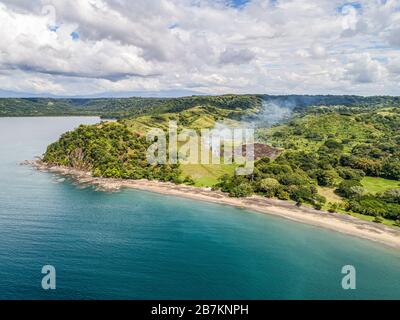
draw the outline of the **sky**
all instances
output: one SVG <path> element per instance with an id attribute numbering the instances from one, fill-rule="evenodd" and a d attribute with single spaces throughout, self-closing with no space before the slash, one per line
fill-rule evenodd
<path id="1" fill-rule="evenodd" d="M 351 1 L 319 0 L 79 0 L 0 0 L 0 95 L 77 96 L 165 95 L 247 93 L 284 94 L 346 94 L 369 95 L 400 95 L 400 0 L 369 0 Z"/>

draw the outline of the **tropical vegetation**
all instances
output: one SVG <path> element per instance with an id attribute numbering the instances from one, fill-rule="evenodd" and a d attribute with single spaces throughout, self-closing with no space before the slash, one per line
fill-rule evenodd
<path id="1" fill-rule="evenodd" d="M 228 193 L 233 197 L 243 197 L 255 194 L 268 197 L 294 201 L 298 205 L 310 205 L 317 209 L 324 209 L 334 212 L 345 212 L 373 217 L 375 222 L 399 223 L 400 217 L 400 112 L 398 98 L 389 97 L 303 96 L 278 97 L 254 95 L 239 96 L 229 95 L 214 97 L 193 97 L 173 99 L 136 100 L 137 107 L 127 107 L 123 113 L 119 107 L 103 106 L 104 109 L 120 118 L 117 122 L 105 122 L 90 126 L 82 126 L 74 131 L 66 133 L 56 142 L 49 146 L 44 156 L 44 161 L 54 164 L 74 167 L 91 171 L 96 176 L 130 179 L 154 179 L 216 188 Z M 212 128 L 219 122 L 224 121 L 236 126 L 243 119 L 254 122 L 258 141 L 285 150 L 276 160 L 265 157 L 256 160 L 253 174 L 246 176 L 235 176 L 236 164 L 230 165 L 151 165 L 147 163 L 145 153 L 149 145 L 144 134 L 152 127 L 166 129 L 170 120 L 176 121 L 179 126 L 195 129 Z M 266 103 L 274 103 L 290 110 L 291 115 L 271 127 L 257 120 Z"/>

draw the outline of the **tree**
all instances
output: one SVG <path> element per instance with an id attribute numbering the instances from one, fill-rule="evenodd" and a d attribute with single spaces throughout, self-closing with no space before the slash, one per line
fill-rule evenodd
<path id="1" fill-rule="evenodd" d="M 336 180 L 338 177 L 337 173 L 333 170 L 324 170 L 320 169 L 316 171 L 315 176 L 316 174 L 316 179 L 318 183 L 318 185 L 323 186 L 332 186 L 334 185 Z"/>
<path id="2" fill-rule="evenodd" d="M 356 198 L 360 198 L 363 194 L 365 191 L 365 189 L 361 186 L 352 186 L 349 191 L 351 195 L 351 197 Z"/>
<path id="3" fill-rule="evenodd" d="M 289 194 L 290 192 L 290 198 L 294 201 L 295 201 L 299 203 L 305 202 L 309 202 L 309 203 L 313 202 L 313 197 L 314 195 L 309 187 L 303 186 L 292 186 L 290 189 Z"/>
<path id="4" fill-rule="evenodd" d="M 262 179 L 259 184 L 259 189 L 260 191 L 265 193 L 267 197 L 271 197 L 275 196 L 275 195 L 278 190 L 280 186 L 280 184 L 278 180 L 273 178 L 264 178 L 266 179 Z"/>
<path id="5" fill-rule="evenodd" d="M 388 202 L 396 203 L 400 204 L 400 189 L 389 189 L 384 192 L 384 194 L 380 197 L 383 199 L 387 201 Z"/>
<path id="6" fill-rule="evenodd" d="M 360 182 L 356 180 L 343 180 L 339 185 L 336 190 L 337 193 L 341 196 L 346 198 L 350 198 L 354 196 L 356 194 L 353 192 L 359 191 L 359 188 L 358 190 L 354 189 L 352 190 L 353 187 L 362 187 Z"/>
<path id="7" fill-rule="evenodd" d="M 324 145 L 329 149 L 333 150 L 337 150 L 342 151 L 343 149 L 343 144 L 333 139 L 330 139 L 326 140 Z"/>
<path id="8" fill-rule="evenodd" d="M 394 161 L 390 159 L 389 159 L 384 162 L 384 163 L 382 171 L 384 176 L 390 179 L 400 180 L 400 161 Z"/>
<path id="9" fill-rule="evenodd" d="M 288 186 L 292 185 L 296 185 L 300 186 L 303 185 L 307 185 L 309 182 L 306 176 L 298 173 L 290 173 L 286 174 L 283 174 L 279 175 L 279 180 L 281 184 Z"/>
<path id="10" fill-rule="evenodd" d="M 365 173 L 361 170 L 354 169 L 346 167 L 340 167 L 336 169 L 340 177 L 346 180 L 354 180 L 361 181 L 365 175 Z"/>
<path id="11" fill-rule="evenodd" d="M 249 183 L 243 182 L 238 185 L 231 188 L 229 195 L 232 197 L 245 197 L 249 196 L 253 193 L 253 189 L 251 185 Z"/>

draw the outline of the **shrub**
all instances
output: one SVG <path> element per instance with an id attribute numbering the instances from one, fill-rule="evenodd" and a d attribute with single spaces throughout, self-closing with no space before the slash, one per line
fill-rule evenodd
<path id="1" fill-rule="evenodd" d="M 350 168 L 343 167 L 339 167 L 338 169 L 337 167 L 337 173 L 338 173 L 340 177 L 346 180 L 354 180 L 361 181 L 365 175 L 365 173 L 361 170 L 354 169 Z"/>
<path id="2" fill-rule="evenodd" d="M 343 180 L 339 185 L 336 190 L 336 193 L 343 197 L 348 198 L 355 196 L 355 192 L 360 191 L 359 189 L 354 189 L 354 187 L 362 187 L 361 183 L 359 181 L 355 180 Z"/>
<path id="3" fill-rule="evenodd" d="M 280 186 L 280 185 L 279 181 L 273 178 L 264 178 L 266 179 L 262 179 L 259 183 L 258 190 L 264 193 L 267 197 L 271 197 L 275 196 L 275 195 L 278 190 Z"/>
<path id="4" fill-rule="evenodd" d="M 183 182 L 184 184 L 191 185 L 195 185 L 195 182 L 192 177 L 188 176 L 186 176 Z"/>
<path id="5" fill-rule="evenodd" d="M 299 186 L 308 184 L 309 182 L 307 178 L 305 176 L 298 173 L 287 173 L 289 174 L 284 174 L 279 176 L 279 182 L 284 185 L 288 186 L 295 185 Z"/>
<path id="6" fill-rule="evenodd" d="M 290 198 L 290 194 L 286 191 L 282 189 L 278 190 L 278 191 L 276 195 L 278 199 L 283 200 L 289 200 Z"/>
<path id="7" fill-rule="evenodd" d="M 338 177 L 335 171 L 333 170 L 324 170 L 320 169 L 315 172 L 315 174 L 318 185 L 323 186 L 332 186 L 334 185 L 336 180 Z"/>
<path id="8" fill-rule="evenodd" d="M 383 222 L 383 218 L 379 216 L 375 216 L 375 217 L 373 221 L 373 222 L 378 223 L 382 223 Z"/>
<path id="9" fill-rule="evenodd" d="M 325 146 L 330 149 L 339 150 L 343 150 L 343 146 L 342 143 L 339 142 L 333 139 L 329 139 L 325 141 Z"/>
<path id="10" fill-rule="evenodd" d="M 314 209 L 319 210 L 323 209 L 322 208 L 322 204 L 321 203 L 318 203 L 314 204 Z"/>
<path id="11" fill-rule="evenodd" d="M 384 216 L 386 213 L 387 207 L 386 203 L 373 196 L 365 196 L 364 198 L 349 201 L 348 206 L 348 210 L 350 210 L 359 213 L 371 216 Z"/>
<path id="12" fill-rule="evenodd" d="M 289 190 L 290 198 L 294 201 L 299 202 L 297 203 L 307 202 L 312 203 L 313 201 L 314 194 L 311 189 L 310 187 L 304 186 L 292 186 Z"/>
<path id="13" fill-rule="evenodd" d="M 253 190 L 252 186 L 249 183 L 243 182 L 238 185 L 231 188 L 229 194 L 232 197 L 246 197 L 252 195 L 253 191 Z"/>
<path id="14" fill-rule="evenodd" d="M 332 213 L 336 213 L 337 212 L 339 208 L 339 204 L 337 203 L 329 203 L 328 212 Z"/>
<path id="15" fill-rule="evenodd" d="M 383 175 L 388 178 L 391 179 L 400 180 L 400 161 L 394 161 L 390 159 L 388 160 L 386 160 L 383 166 Z"/>
<path id="16" fill-rule="evenodd" d="M 396 203 L 400 204 L 400 189 L 387 189 L 381 196 L 381 198 L 388 202 Z"/>

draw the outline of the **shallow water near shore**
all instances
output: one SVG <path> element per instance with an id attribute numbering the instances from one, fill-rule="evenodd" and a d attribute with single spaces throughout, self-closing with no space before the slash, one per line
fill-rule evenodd
<path id="1" fill-rule="evenodd" d="M 42 154 L 48 144 L 56 140 L 60 134 L 83 123 L 96 123 L 100 119 L 83 117 L 61 118 L 0 118 L 0 299 L 252 299 L 303 299 L 400 298 L 400 252 L 368 241 L 275 217 L 225 206 L 134 190 L 125 190 L 115 193 L 96 192 L 92 187 L 83 188 L 55 175 L 36 171 L 27 166 L 19 166 L 20 162 Z M 41 268 L 49 263 L 57 269 L 57 290 L 45 292 L 41 287 Z M 357 270 L 357 290 L 344 291 L 341 286 L 341 267 L 352 264 Z"/>

